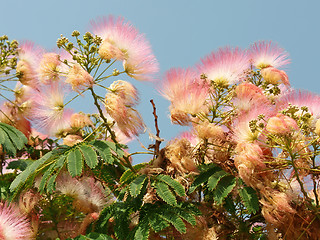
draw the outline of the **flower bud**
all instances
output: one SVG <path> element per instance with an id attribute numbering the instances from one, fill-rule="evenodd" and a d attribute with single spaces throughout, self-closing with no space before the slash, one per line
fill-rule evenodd
<path id="1" fill-rule="evenodd" d="M 84 127 L 93 125 L 92 121 L 91 120 L 86 114 L 82 113 L 75 113 L 71 115 L 70 124 L 72 128 L 80 128 L 80 129 Z"/>
<path id="2" fill-rule="evenodd" d="M 278 84 L 282 83 L 286 85 L 290 85 L 289 80 L 287 75 L 284 71 L 276 69 L 277 68 L 271 67 L 266 67 L 261 70 L 261 75 L 267 83 L 274 84 Z"/>

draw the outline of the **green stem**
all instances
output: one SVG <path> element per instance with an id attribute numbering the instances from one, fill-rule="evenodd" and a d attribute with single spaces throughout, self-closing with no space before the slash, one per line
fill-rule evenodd
<path id="1" fill-rule="evenodd" d="M 91 92 L 94 99 L 94 103 L 96 106 L 99 112 L 100 116 L 103 121 L 105 126 L 106 126 L 107 129 L 110 134 L 112 140 L 116 143 L 117 143 L 116 137 L 114 133 L 111 129 L 109 125 L 108 124 L 107 120 L 104 115 L 100 106 L 98 102 L 98 97 L 95 93 L 93 89 L 94 88 L 89 88 L 89 89 Z"/>

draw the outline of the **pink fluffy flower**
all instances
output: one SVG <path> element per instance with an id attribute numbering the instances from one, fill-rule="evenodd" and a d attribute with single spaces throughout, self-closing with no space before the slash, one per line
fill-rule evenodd
<path id="1" fill-rule="evenodd" d="M 43 49 L 37 46 L 36 46 L 31 42 L 26 42 L 22 44 L 21 43 L 19 50 L 19 61 L 18 61 L 16 70 L 19 75 L 19 79 L 22 84 L 30 86 L 34 88 L 36 88 L 38 83 L 38 76 L 37 69 L 43 53 Z"/>
<path id="2" fill-rule="evenodd" d="M 0 239 L 3 240 L 27 240 L 32 239 L 32 231 L 29 223 L 25 217 L 19 212 L 18 208 L 13 205 L 9 205 L 6 203 L 1 202 L 3 203 L 0 203 Z"/>
<path id="3" fill-rule="evenodd" d="M 72 113 L 72 111 L 68 109 L 65 109 L 63 99 L 64 101 L 64 90 L 62 85 L 56 84 L 47 85 L 43 86 L 39 92 L 34 96 L 34 100 L 35 104 L 34 108 L 32 109 L 33 113 L 32 119 L 38 124 L 38 126 L 47 130 L 50 135 L 54 135 L 70 127 L 70 120 Z"/>
<path id="4" fill-rule="evenodd" d="M 242 142 L 253 142 L 259 138 L 262 137 L 260 131 L 253 131 L 250 127 L 250 122 L 253 120 L 257 120 L 260 114 L 264 114 L 264 119 L 267 119 L 275 115 L 275 109 L 270 106 L 265 105 L 261 105 L 253 108 L 248 112 L 236 118 L 233 123 L 233 131 L 234 135 L 233 137 L 235 141 L 239 143 Z M 257 122 L 257 124 L 261 123 L 265 124 L 265 120 L 261 120 Z"/>
<path id="5" fill-rule="evenodd" d="M 249 111 L 253 108 L 257 106 L 266 105 L 271 105 L 271 103 L 268 99 L 264 94 L 262 90 L 262 89 L 251 83 L 247 82 L 243 82 L 236 87 L 234 91 L 236 95 L 233 99 L 233 104 L 235 109 L 238 113 L 239 114 L 243 114 Z"/>
<path id="6" fill-rule="evenodd" d="M 128 75 L 138 80 L 150 80 L 152 75 L 158 71 L 158 63 L 152 52 L 149 42 L 145 39 L 144 35 L 140 33 L 132 26 L 130 22 L 126 22 L 122 17 L 115 18 L 112 16 L 101 18 L 96 21 L 92 21 L 91 24 L 92 32 L 96 35 L 100 36 L 103 40 L 100 46 L 99 53 L 102 58 L 107 59 L 114 59 L 123 61 L 124 67 Z"/>
<path id="7" fill-rule="evenodd" d="M 216 52 L 213 52 L 205 58 L 201 60 L 202 64 L 198 66 L 200 72 L 205 74 L 209 80 L 221 85 L 228 85 L 236 83 L 240 81 L 245 76 L 246 72 L 249 68 L 250 65 L 249 58 L 246 52 L 238 48 L 233 49 L 229 47 L 221 48 Z"/>
<path id="8" fill-rule="evenodd" d="M 299 128 L 295 120 L 285 115 L 279 113 L 275 116 L 270 118 L 266 126 L 266 129 L 269 133 L 274 134 L 280 134 L 278 135 L 288 134 L 299 130 Z"/>
<path id="9" fill-rule="evenodd" d="M 279 111 L 283 110 L 289 107 L 289 105 L 293 105 L 298 107 L 300 108 L 304 106 L 308 107 L 308 111 L 316 118 L 320 118 L 320 103 L 319 105 L 320 100 L 320 96 L 310 92 L 306 91 L 296 90 L 292 90 L 294 91 L 289 91 L 281 97 L 276 101 L 276 106 L 278 110 Z"/>
<path id="10" fill-rule="evenodd" d="M 71 67 L 67 76 L 66 83 L 72 84 L 71 85 L 73 90 L 79 93 L 84 90 L 93 86 L 94 82 L 93 77 L 78 64 L 76 63 Z"/>
<path id="11" fill-rule="evenodd" d="M 249 49 L 251 57 L 252 64 L 257 68 L 261 69 L 272 66 L 272 67 L 277 68 L 281 67 L 290 63 L 290 59 L 288 59 L 288 53 L 281 48 L 276 44 L 270 41 L 261 41 L 254 43 Z"/>
<path id="12" fill-rule="evenodd" d="M 194 70 L 190 68 L 186 69 L 176 68 L 178 69 L 171 69 L 166 72 L 163 82 L 163 88 L 161 91 L 162 95 L 169 100 L 170 100 L 175 109 L 186 113 L 195 114 L 207 111 L 205 103 L 209 95 L 209 91 L 208 86 L 199 79 L 199 74 Z"/>
<path id="13" fill-rule="evenodd" d="M 60 64 L 61 66 L 61 62 L 57 53 L 52 52 L 48 53 L 45 53 L 42 58 L 38 70 L 39 74 L 39 78 L 42 84 L 49 84 L 52 82 L 57 81 L 59 80 L 59 76 L 61 69 Z"/>

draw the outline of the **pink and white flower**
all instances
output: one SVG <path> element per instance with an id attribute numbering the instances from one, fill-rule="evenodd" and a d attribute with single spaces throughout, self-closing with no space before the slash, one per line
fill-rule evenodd
<path id="1" fill-rule="evenodd" d="M 65 109 L 64 102 L 64 86 L 57 84 L 59 83 L 55 83 L 50 85 L 44 85 L 38 93 L 34 97 L 34 101 L 35 105 L 32 111 L 33 113 L 32 120 L 34 120 L 40 128 L 47 130 L 50 135 L 54 135 L 66 129 L 70 128 L 70 119 L 73 112 L 69 109 Z"/>
<path id="2" fill-rule="evenodd" d="M 200 72 L 205 74 L 208 80 L 212 81 L 222 86 L 227 85 L 233 84 L 241 81 L 246 74 L 246 72 L 249 68 L 250 64 L 248 54 L 244 51 L 238 48 L 233 49 L 229 47 L 221 48 L 216 52 L 213 52 L 205 58 L 200 61 L 203 63 L 198 66 Z"/>
<path id="3" fill-rule="evenodd" d="M 122 17 L 115 18 L 112 16 L 101 18 L 91 22 L 91 29 L 94 34 L 100 36 L 103 40 L 100 46 L 99 53 L 102 58 L 107 59 L 114 59 L 122 61 L 126 72 L 130 76 L 138 80 L 150 80 L 153 74 L 158 71 L 158 63 L 152 52 L 150 44 L 145 38 L 145 36 L 137 31 L 130 22 L 126 22 Z"/>
<path id="4" fill-rule="evenodd" d="M 259 69 L 264 69 L 262 68 L 273 66 L 271 67 L 278 68 L 284 66 L 290 63 L 290 59 L 288 59 L 288 53 L 276 44 L 270 41 L 260 41 L 255 43 L 251 46 L 249 50 L 251 58 L 252 64 L 254 66 Z"/>
<path id="5" fill-rule="evenodd" d="M 43 54 L 43 49 L 37 46 L 36 46 L 31 42 L 26 42 L 22 44 L 21 43 L 19 50 L 19 62 L 18 60 L 16 71 L 20 74 L 19 79 L 22 84 L 30 86 L 33 88 L 37 88 L 38 82 L 38 74 L 37 69 L 39 65 L 39 63 Z"/>
<path id="6" fill-rule="evenodd" d="M 29 223 L 25 216 L 20 213 L 18 208 L 17 207 L 13 205 L 9 205 L 5 202 L 1 202 L 0 205 L 0 239 L 7 240 L 27 240 L 32 239 L 32 231 Z"/>

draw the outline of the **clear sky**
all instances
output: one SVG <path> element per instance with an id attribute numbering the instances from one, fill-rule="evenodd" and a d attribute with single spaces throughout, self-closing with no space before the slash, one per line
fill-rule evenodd
<path id="1" fill-rule="evenodd" d="M 69 37 L 73 30 L 79 30 L 82 34 L 87 30 L 90 20 L 100 16 L 114 15 L 123 17 L 134 25 L 139 31 L 144 33 L 151 44 L 155 55 L 160 63 L 160 75 L 172 67 L 185 67 L 192 66 L 212 51 L 225 46 L 237 46 L 244 48 L 259 40 L 271 40 L 277 43 L 289 53 L 292 62 L 287 70 L 291 84 L 295 88 L 305 89 L 320 94 L 319 74 L 320 38 L 320 0 L 271 0 L 267 1 L 253 0 L 205 0 L 201 1 L 163 0 L 159 1 L 151 0 L 53 0 L 49 1 L 41 0 L 0 0 L 1 17 L 0 26 L 0 35 L 7 34 L 10 39 L 25 40 L 31 40 L 49 50 L 54 48 L 57 38 L 62 34 Z M 168 117 L 168 102 L 162 98 L 150 83 L 141 83 L 133 81 L 140 92 L 142 101 L 139 108 L 149 128 L 154 129 L 151 106 L 149 100 L 154 99 L 157 109 L 160 123 L 161 137 L 169 140 L 180 132 L 188 129 L 172 126 Z M 148 160 L 148 157 L 141 157 L 137 161 Z M 132 145 L 133 149 L 139 150 L 138 145 Z M 80 101 L 88 101 L 88 106 L 92 103 L 90 99 Z M 147 142 L 145 136 L 142 141 Z"/>

